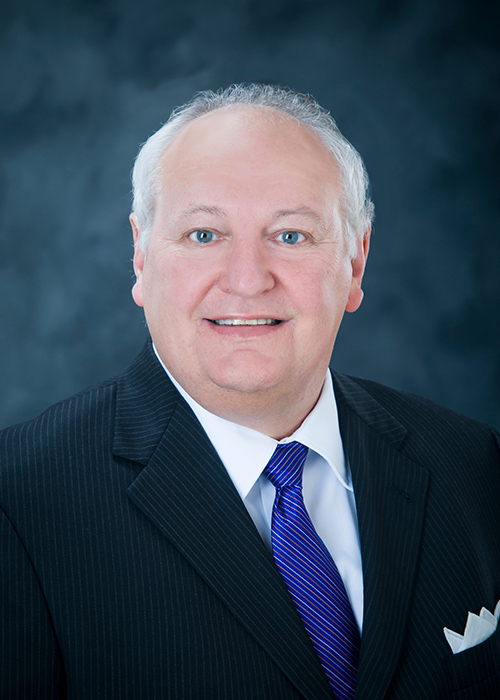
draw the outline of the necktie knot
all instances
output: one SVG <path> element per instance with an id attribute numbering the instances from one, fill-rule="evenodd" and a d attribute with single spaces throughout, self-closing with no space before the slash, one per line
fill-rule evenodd
<path id="1" fill-rule="evenodd" d="M 266 466 L 264 473 L 268 478 L 276 489 L 295 486 L 301 486 L 303 469 L 309 448 L 298 442 L 292 442 L 284 444 L 278 444 L 270 460 Z"/>

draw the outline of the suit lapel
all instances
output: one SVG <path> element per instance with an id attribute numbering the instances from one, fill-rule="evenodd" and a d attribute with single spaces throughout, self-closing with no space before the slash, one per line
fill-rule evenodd
<path id="1" fill-rule="evenodd" d="M 129 496 L 179 550 L 306 698 L 312 700 L 331 699 L 332 695 L 325 676 L 287 591 L 242 502 L 205 433 L 160 366 L 149 343 L 130 370 L 118 381 L 114 447 L 115 454 L 145 466 L 129 488 Z M 357 695 L 358 700 L 381 700 L 396 669 L 416 570 L 423 522 L 428 477 L 426 471 L 399 452 L 407 430 L 361 387 L 348 377 L 334 376 L 340 426 L 345 451 L 351 467 L 358 514 L 364 576 L 364 620 Z"/>
<path id="2" fill-rule="evenodd" d="M 428 476 L 426 471 L 403 455 L 398 449 L 402 445 L 407 430 L 361 387 L 350 378 L 335 376 L 335 387 L 340 427 L 345 451 L 351 467 L 358 517 L 363 567 L 364 591 L 364 616 L 362 641 L 356 698 L 360 700 L 377 700 L 383 697 L 395 671 L 401 646 L 416 573 L 425 510 Z"/>
<path id="3" fill-rule="evenodd" d="M 127 491 L 131 499 L 178 549 L 305 697 L 311 700 L 331 700 L 332 694 L 325 676 L 296 610 L 272 560 L 218 456 L 193 413 L 172 385 L 149 346 L 118 388 L 114 453 L 145 465 Z"/>

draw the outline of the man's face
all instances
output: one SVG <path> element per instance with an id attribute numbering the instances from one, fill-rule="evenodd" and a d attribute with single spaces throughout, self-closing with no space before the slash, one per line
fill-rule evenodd
<path id="1" fill-rule="evenodd" d="M 351 261 L 343 238 L 341 212 L 342 191 L 336 163 L 324 146 L 303 126 L 268 109 L 241 107 L 218 110 L 188 124 L 167 148 L 162 159 L 161 189 L 146 254 L 139 249 L 135 221 L 131 216 L 136 242 L 134 264 L 137 280 L 132 294 L 137 304 L 144 307 L 149 330 L 159 354 L 169 371 L 193 398 L 213 413 L 271 434 L 294 430 L 312 408 L 320 392 L 344 310 L 355 311 L 363 298 L 360 288 L 368 243 L 359 243 L 357 259 Z M 282 427 L 267 425 L 274 418 Z"/>

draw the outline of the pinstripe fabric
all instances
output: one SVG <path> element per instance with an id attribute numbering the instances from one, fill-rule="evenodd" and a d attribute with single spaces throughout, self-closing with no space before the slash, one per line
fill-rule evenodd
<path id="1" fill-rule="evenodd" d="M 278 445 L 264 472 L 276 489 L 272 520 L 272 542 L 275 561 L 302 619 L 336 696 L 340 700 L 350 700 L 354 698 L 360 642 L 360 636 L 342 579 L 334 562 L 315 529 L 306 510 L 302 495 L 302 476 L 308 448 L 297 442 Z"/>
<path id="2" fill-rule="evenodd" d="M 351 467 L 358 514 L 363 566 L 365 609 L 357 691 L 358 700 L 441 698 L 476 700 L 498 700 L 500 696 L 500 631 L 476 649 L 453 657 L 441 631 L 444 625 L 460 632 L 464 629 L 468 611 L 493 606 L 500 596 L 500 475 L 499 436 L 490 429 L 419 398 L 402 394 L 377 384 L 336 375 L 334 379 L 342 438 Z"/>
<path id="3" fill-rule="evenodd" d="M 332 700 L 329 684 L 282 579 L 202 428 L 170 383 L 148 344 L 134 364 L 122 375 L 50 408 L 35 420 L 0 432 L 0 699 L 5 700 L 235 700 Z M 334 376 L 342 438 L 352 471 L 359 523 L 365 588 L 365 612 L 356 697 L 360 700 L 499 700 L 500 638 L 499 632 L 478 647 L 453 657 L 444 639 L 442 627 L 463 631 L 468 610 L 492 609 L 500 596 L 500 462 L 498 446 L 491 430 L 426 402 L 368 382 Z"/>
<path id="4" fill-rule="evenodd" d="M 90 390 L 53 407 L 34 422 L 10 429 L 1 436 L 0 501 L 2 508 L 0 555 L 10 565 L 0 575 L 0 699 L 5 700 L 68 698 L 72 700 L 256 699 L 332 699 L 329 686 L 302 624 L 267 551 L 204 432 L 168 380 L 149 347 L 127 375 Z M 273 643 L 270 630 L 282 629 L 283 639 Z M 263 597 L 269 593 L 277 604 L 276 610 Z"/>

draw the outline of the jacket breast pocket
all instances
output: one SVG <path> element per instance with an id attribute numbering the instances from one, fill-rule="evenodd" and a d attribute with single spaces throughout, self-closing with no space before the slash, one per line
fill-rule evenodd
<path id="1" fill-rule="evenodd" d="M 450 651 L 449 666 L 452 683 L 454 700 L 498 700 L 500 696 L 500 626 L 488 639 L 476 646 L 454 655 Z"/>

